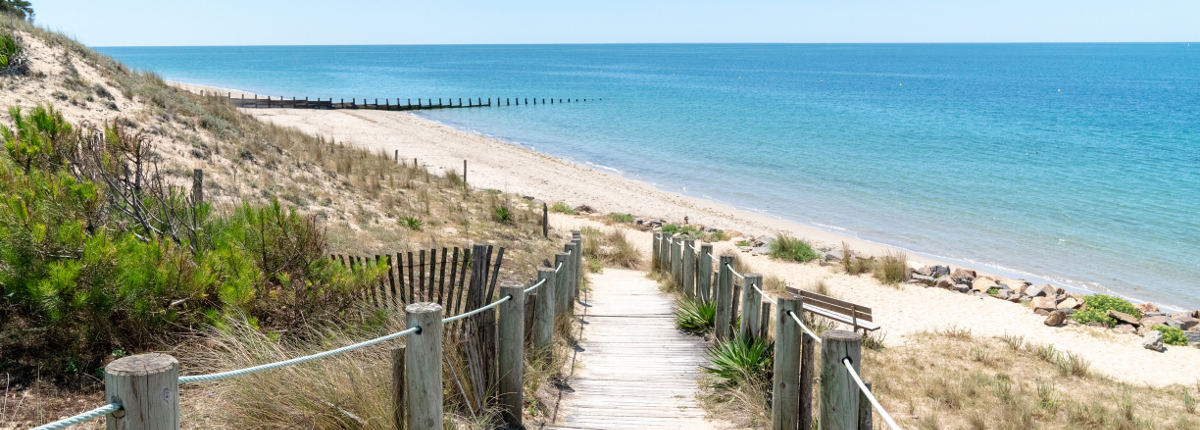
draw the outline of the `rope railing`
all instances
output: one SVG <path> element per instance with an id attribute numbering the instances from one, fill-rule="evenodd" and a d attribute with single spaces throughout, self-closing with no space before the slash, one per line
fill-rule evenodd
<path id="1" fill-rule="evenodd" d="M 545 284 L 548 278 L 543 278 L 536 283 L 529 287 L 524 290 L 524 293 L 528 294 L 529 293 L 535 290 L 544 284 Z"/>
<path id="2" fill-rule="evenodd" d="M 822 342 L 819 336 L 818 336 L 803 323 L 793 311 L 788 311 L 789 316 L 793 319 L 805 333 L 819 344 Z"/>
<path id="3" fill-rule="evenodd" d="M 118 410 L 122 407 L 118 402 L 113 402 L 108 404 L 80 414 L 36 427 L 32 430 L 56 430 L 65 428 L 98 418 Z"/>
<path id="4" fill-rule="evenodd" d="M 753 287 L 755 291 L 757 291 L 760 296 L 772 304 L 777 304 L 777 300 L 776 300 L 772 298 L 761 290 L 757 285 L 752 284 L 752 288 Z"/>
<path id="5" fill-rule="evenodd" d="M 873 394 L 867 387 L 855 370 L 851 361 L 848 357 L 844 357 L 841 361 L 859 388 L 866 396 L 873 407 L 878 411 L 880 415 L 892 430 L 900 430 L 900 428 L 878 401 Z"/>
<path id="6" fill-rule="evenodd" d="M 726 266 L 730 269 L 731 273 L 740 279 L 744 280 L 745 278 L 742 274 L 738 273 L 731 264 L 727 263 L 726 262 Z"/>
<path id="7" fill-rule="evenodd" d="M 459 315 L 445 318 L 441 321 L 444 323 L 448 323 L 475 315 L 496 307 L 505 302 L 513 298 L 510 294 L 492 303 L 469 312 L 464 313 Z"/>

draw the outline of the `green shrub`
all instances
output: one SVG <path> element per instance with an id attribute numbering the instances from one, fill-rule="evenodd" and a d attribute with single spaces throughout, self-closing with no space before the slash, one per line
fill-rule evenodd
<path id="1" fill-rule="evenodd" d="M 1111 327 L 1115 326 L 1118 321 L 1114 318 L 1107 315 L 1107 311 L 1111 309 L 1131 315 L 1136 318 L 1141 318 L 1141 313 L 1131 303 L 1118 297 L 1100 294 L 1095 294 L 1084 297 L 1084 309 L 1077 311 L 1072 314 L 1072 318 L 1077 322 L 1084 324 L 1091 322 L 1099 322 Z"/>
<path id="2" fill-rule="evenodd" d="M 1182 329 L 1160 325 L 1156 325 L 1152 329 L 1162 333 L 1163 341 L 1166 345 L 1184 346 L 1188 346 L 1188 341 Z"/>
<path id="3" fill-rule="evenodd" d="M 710 365 L 704 367 L 705 372 L 712 374 L 717 385 L 723 387 L 731 387 L 751 381 L 769 381 L 773 363 L 773 343 L 763 339 L 746 336 L 739 333 L 729 340 L 715 344 L 708 349 Z"/>
<path id="4" fill-rule="evenodd" d="M 566 214 L 570 215 L 574 215 L 575 211 L 568 205 L 564 202 L 560 201 L 552 204 L 549 210 L 553 212 Z"/>
<path id="5" fill-rule="evenodd" d="M 876 278 L 885 284 L 895 285 L 908 279 L 908 275 L 907 256 L 901 252 L 894 252 L 890 251 L 878 259 L 872 269 Z"/>
<path id="6" fill-rule="evenodd" d="M 404 216 L 399 219 L 400 224 L 406 228 L 410 230 L 417 231 L 421 231 L 423 228 L 423 222 L 419 219 L 415 217 L 409 216 Z"/>
<path id="7" fill-rule="evenodd" d="M 817 259 L 819 256 L 808 242 L 781 233 L 771 242 L 770 246 L 769 255 L 773 258 L 804 263 Z"/>
<path id="8" fill-rule="evenodd" d="M 632 223 L 636 220 L 632 214 L 622 213 L 610 213 L 606 216 L 614 222 L 621 223 Z"/>
<path id="9" fill-rule="evenodd" d="M 508 207 L 504 206 L 498 206 L 493 208 L 493 212 L 492 217 L 493 221 L 500 223 L 505 224 L 511 223 L 512 219 L 512 214 Z"/>
<path id="10" fill-rule="evenodd" d="M 13 35 L 9 34 L 0 34 L 0 75 L 13 74 L 24 74 L 27 70 L 27 61 L 25 52 Z"/>
<path id="11" fill-rule="evenodd" d="M 743 247 L 748 247 L 752 245 L 752 242 L 751 242 L 747 240 L 743 240 L 741 241 L 737 241 L 734 246 Z"/>
<path id="12" fill-rule="evenodd" d="M 685 332 L 692 334 L 701 335 L 711 332 L 715 323 L 715 318 L 716 306 L 714 302 L 695 299 L 686 299 L 680 299 L 677 303 L 677 307 L 674 313 L 676 326 Z"/>

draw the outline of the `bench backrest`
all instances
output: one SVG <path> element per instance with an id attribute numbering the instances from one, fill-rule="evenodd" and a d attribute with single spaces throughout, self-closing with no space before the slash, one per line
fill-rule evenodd
<path id="1" fill-rule="evenodd" d="M 800 295 L 804 304 L 845 315 L 854 320 L 873 322 L 870 308 L 816 293 L 789 287 L 788 291 Z"/>

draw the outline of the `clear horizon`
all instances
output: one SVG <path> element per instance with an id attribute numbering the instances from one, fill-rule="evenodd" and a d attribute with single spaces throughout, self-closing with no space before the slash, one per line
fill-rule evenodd
<path id="1" fill-rule="evenodd" d="M 90 46 L 307 46 L 330 45 L 476 45 L 543 44 L 810 43 L 1188 43 L 1200 40 L 1200 26 L 1194 25 L 1193 18 L 1200 15 L 1200 2 L 1173 0 L 1134 4 L 1113 0 L 1069 0 L 1047 4 L 1032 0 L 1017 0 L 1000 4 L 963 4 L 948 0 L 921 0 L 898 5 L 885 0 L 865 0 L 853 3 L 803 4 L 774 0 L 745 5 L 713 1 L 666 1 L 647 4 L 629 0 L 616 0 L 600 4 L 573 4 L 539 0 L 499 4 L 475 0 L 449 4 L 399 4 L 378 0 L 355 1 L 353 8 L 308 0 L 247 2 L 216 0 L 200 4 L 131 0 L 115 4 L 79 0 L 35 1 L 36 23 L 70 35 Z"/>

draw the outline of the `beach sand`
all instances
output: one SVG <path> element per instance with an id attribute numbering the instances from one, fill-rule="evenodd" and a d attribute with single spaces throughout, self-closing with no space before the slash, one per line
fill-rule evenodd
<path id="1" fill-rule="evenodd" d="M 410 162 L 414 158 L 434 171 L 461 171 L 463 160 L 469 160 L 468 181 L 475 187 L 496 189 L 547 201 L 590 206 L 599 213 L 620 212 L 677 222 L 688 216 L 691 223 L 757 235 L 787 232 L 820 246 L 837 247 L 844 241 L 854 250 L 877 255 L 892 249 L 888 246 L 736 208 L 725 204 L 664 191 L 648 184 L 429 121 L 409 113 L 384 111 L 253 109 L 245 111 L 261 119 L 358 146 L 399 156 Z M 885 286 L 869 275 L 853 276 L 814 263 L 804 264 L 788 263 L 746 253 L 739 254 L 756 272 L 781 278 L 791 286 L 806 287 L 824 281 L 834 296 L 870 307 L 885 336 L 885 344 L 900 344 L 917 332 L 964 328 L 979 336 L 1020 336 L 1032 344 L 1049 344 L 1090 361 L 1092 370 L 1130 383 L 1157 386 L 1200 382 L 1200 348 L 1172 346 L 1163 354 L 1142 348 L 1141 337 L 1083 326 L 1049 327 L 1025 305 L 915 285 Z M 554 214 L 551 221 L 555 227 L 566 228 L 603 224 L 586 218 Z M 630 230 L 629 237 L 649 256 L 651 242 L 650 233 Z M 910 265 L 943 263 L 929 258 L 909 255 Z M 731 241 L 717 243 L 714 250 L 738 252 Z M 193 90 L 205 88 L 188 85 Z"/>

